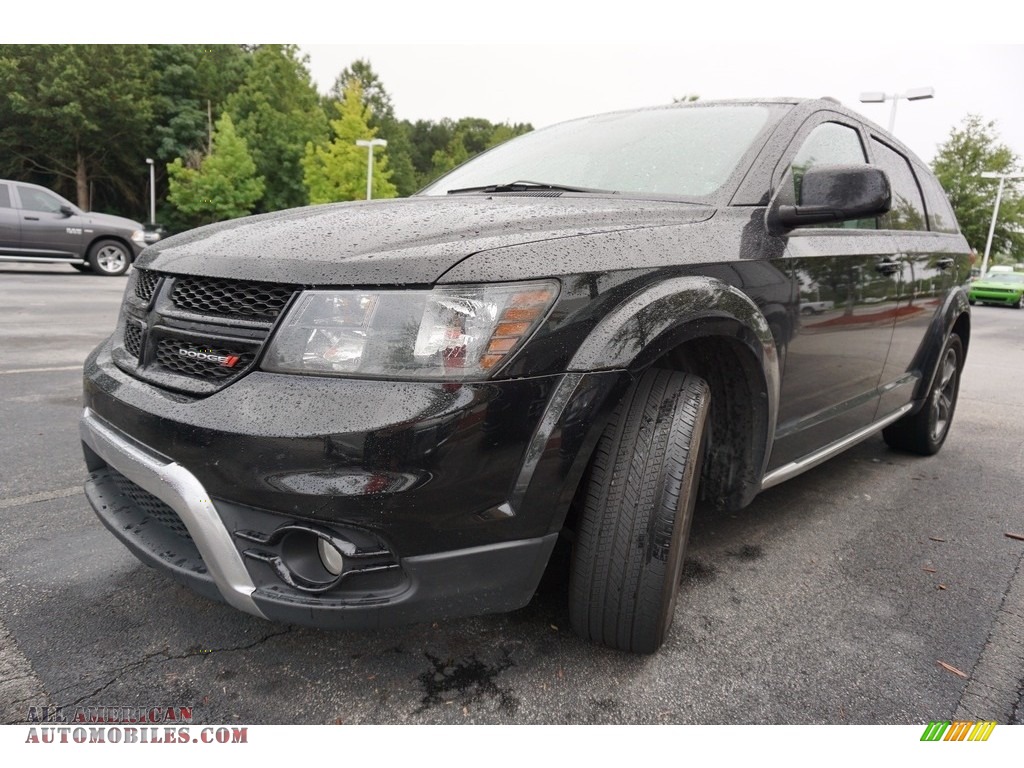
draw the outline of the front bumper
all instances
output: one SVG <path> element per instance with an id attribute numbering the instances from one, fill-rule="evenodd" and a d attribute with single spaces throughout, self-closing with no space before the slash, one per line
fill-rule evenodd
<path id="1" fill-rule="evenodd" d="M 988 303 L 1000 303 L 1013 305 L 1021 301 L 1022 294 L 1018 291 L 1011 291 L 1003 289 L 973 288 L 969 292 L 968 296 L 970 301 L 974 302 L 978 301 Z"/>
<path id="2" fill-rule="evenodd" d="M 361 628 L 514 609 L 527 604 L 542 574 L 582 472 L 615 400 L 630 378 L 623 372 L 576 374 L 480 384 L 390 383 L 252 373 L 213 396 L 194 400 L 141 383 L 114 366 L 105 344 L 86 363 L 85 402 L 81 431 L 90 476 L 86 494 L 103 523 L 141 559 L 202 592 L 259 617 L 318 626 Z M 282 575 L 297 548 L 315 541 L 330 536 L 351 549 L 353 567 L 331 588 L 309 590 Z"/>

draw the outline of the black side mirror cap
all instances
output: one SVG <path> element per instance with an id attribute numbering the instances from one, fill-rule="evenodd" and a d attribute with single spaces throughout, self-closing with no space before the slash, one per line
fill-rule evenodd
<path id="1" fill-rule="evenodd" d="M 891 207 L 891 188 L 887 175 L 882 169 L 868 165 L 824 165 L 809 168 L 803 175 L 800 186 L 800 199 L 797 205 L 779 205 L 769 214 L 774 230 L 786 230 L 809 225 L 840 222 L 877 216 L 888 212 Z"/>
<path id="2" fill-rule="evenodd" d="M 68 205 L 61 205 L 59 210 L 65 217 L 69 217 L 75 214 L 75 211 Z"/>

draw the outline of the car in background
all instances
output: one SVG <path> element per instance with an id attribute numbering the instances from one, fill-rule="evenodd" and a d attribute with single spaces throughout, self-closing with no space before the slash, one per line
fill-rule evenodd
<path id="1" fill-rule="evenodd" d="M 85 212 L 64 198 L 45 188 L 34 184 L 0 179 L 0 261 L 32 262 L 45 264 L 66 263 L 82 271 L 91 271 L 100 275 L 115 276 L 124 274 L 148 242 L 142 224 L 129 219 L 102 213 Z"/>
<path id="2" fill-rule="evenodd" d="M 993 267 L 983 278 L 979 278 L 969 283 L 968 302 L 973 305 L 979 302 L 1008 305 L 1018 309 L 1024 307 L 1024 273 L 1017 273 L 1010 271 L 1005 268 Z"/>

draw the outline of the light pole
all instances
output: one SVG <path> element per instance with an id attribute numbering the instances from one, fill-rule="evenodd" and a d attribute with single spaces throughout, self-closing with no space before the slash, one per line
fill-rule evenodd
<path id="1" fill-rule="evenodd" d="M 909 90 L 902 94 L 895 93 L 889 94 L 882 92 L 864 92 L 859 96 L 861 103 L 883 103 L 891 99 L 892 104 L 888 126 L 888 131 L 891 135 L 894 130 L 898 101 L 902 99 L 914 101 L 934 98 L 934 88 L 929 86 Z"/>
<path id="2" fill-rule="evenodd" d="M 370 200 L 372 196 L 373 151 L 375 146 L 387 147 L 387 141 L 383 139 L 379 139 L 375 138 L 370 140 L 358 140 L 354 143 L 359 146 L 364 146 L 368 148 L 367 188 L 366 199 Z"/>
<path id="3" fill-rule="evenodd" d="M 150 184 L 150 223 L 155 226 L 155 171 L 154 160 L 151 158 L 146 158 L 146 162 L 149 166 Z"/>
<path id="4" fill-rule="evenodd" d="M 987 179 L 999 179 L 999 184 L 985 249 L 983 259 L 980 276 L 982 277 L 986 274 L 993 237 L 1005 182 L 1008 179 L 1014 180 L 1024 178 L 1024 174 L 1003 174 L 992 172 L 981 172 L 980 177 Z"/>

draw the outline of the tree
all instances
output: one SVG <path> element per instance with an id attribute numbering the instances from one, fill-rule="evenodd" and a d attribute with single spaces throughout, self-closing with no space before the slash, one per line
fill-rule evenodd
<path id="1" fill-rule="evenodd" d="M 250 55 L 239 45 L 204 45 L 164 44 L 150 46 L 154 74 L 153 97 L 153 133 L 155 140 L 151 155 L 159 160 L 170 161 L 200 147 L 210 152 L 211 114 L 218 118 L 222 103 L 244 82 L 250 61 Z"/>
<path id="2" fill-rule="evenodd" d="M 90 191 L 95 181 L 107 182 L 120 195 L 137 203 L 145 198 L 144 151 L 151 122 L 152 106 L 151 98 L 152 72 L 149 50 L 143 46 L 121 45 L 0 45 L 0 173 L 41 182 L 76 199 L 79 206 L 88 210 L 93 204 Z"/>
<path id="3" fill-rule="evenodd" d="M 355 61 L 339 74 L 329 94 L 335 102 L 342 100 L 348 86 L 355 81 L 361 86 L 363 103 L 370 111 L 368 125 L 377 131 L 377 136 L 388 141 L 387 153 L 391 174 L 391 182 L 396 186 L 399 197 L 411 195 L 420 188 L 412 159 L 412 149 L 406 124 L 396 119 L 391 98 L 379 77 L 372 68 L 369 61 L 360 59 Z"/>
<path id="4" fill-rule="evenodd" d="M 367 149 L 354 144 L 357 140 L 374 138 L 377 131 L 369 126 L 371 111 L 364 103 L 361 86 L 358 80 L 350 80 L 345 89 L 342 102 L 335 102 L 339 118 L 330 122 L 333 140 L 319 146 L 308 142 L 303 160 L 304 180 L 310 202 L 315 204 L 328 202 L 357 200 L 365 197 L 367 167 Z M 397 196 L 397 189 L 391 181 L 387 154 L 378 148 L 375 152 L 372 191 L 373 198 L 390 198 Z"/>
<path id="5" fill-rule="evenodd" d="M 238 135 L 229 114 L 225 114 L 217 123 L 213 136 L 211 153 L 201 158 L 194 158 L 189 167 L 178 158 L 168 165 L 169 185 L 168 201 L 191 221 L 194 226 L 243 216 L 251 212 L 264 191 L 264 179 L 257 175 L 257 169 L 248 149 L 246 140 Z"/>
<path id="6" fill-rule="evenodd" d="M 299 58 L 297 46 L 291 45 L 269 45 L 260 47 L 252 54 L 252 61 L 244 83 L 226 101 L 224 109 L 232 115 L 239 134 L 247 140 L 258 174 L 266 178 L 266 189 L 258 209 L 268 211 L 303 205 L 308 202 L 301 163 L 307 143 L 321 144 L 328 138 L 328 122 L 306 65 L 307 58 Z"/>
<path id="7" fill-rule="evenodd" d="M 474 156 L 492 147 L 534 129 L 528 124 L 509 124 L 503 123 L 493 124 L 488 120 L 480 118 L 463 118 L 458 121 L 442 120 L 441 127 L 449 132 L 450 137 L 444 146 L 435 150 L 431 156 L 431 164 L 429 178 L 425 179 L 424 183 L 437 178 Z"/>
<path id="8" fill-rule="evenodd" d="M 979 253 L 984 250 L 991 221 L 999 181 L 980 178 L 981 172 L 1014 173 L 1020 170 L 1019 158 L 1005 145 L 1000 143 L 994 122 L 985 122 L 978 115 L 968 115 L 959 126 L 952 130 L 949 137 L 938 149 L 932 168 L 947 194 L 955 212 L 961 230 L 971 246 Z M 1009 182 L 1005 185 L 992 245 L 992 253 L 1014 253 L 1018 260 L 1024 258 L 1024 195 Z"/>

